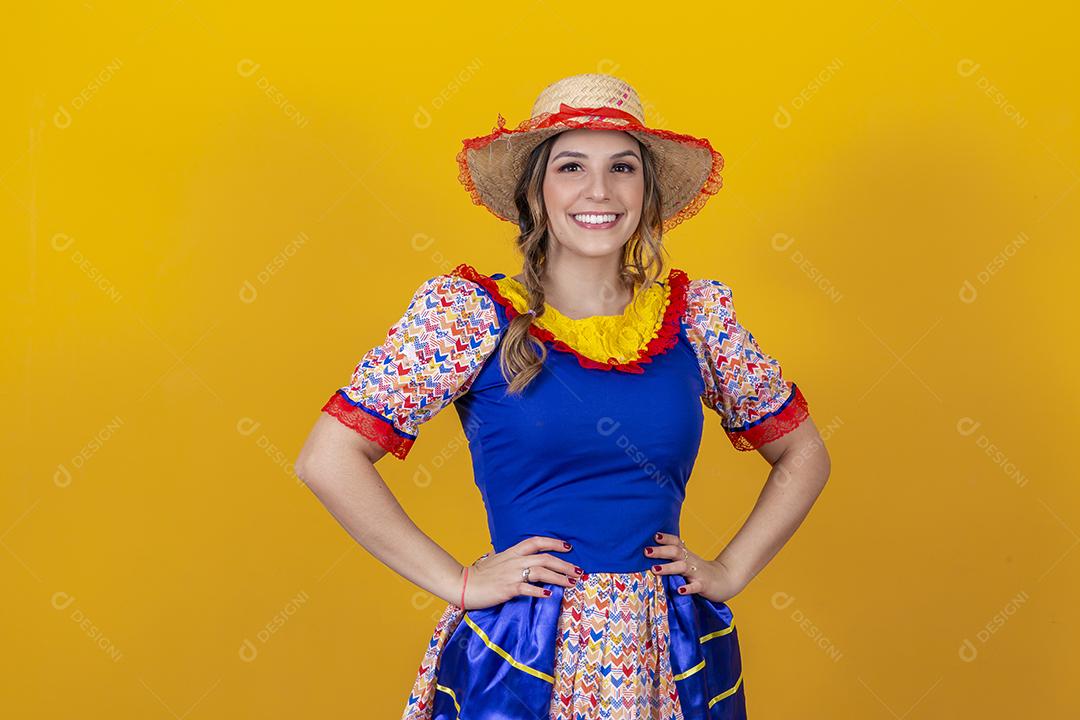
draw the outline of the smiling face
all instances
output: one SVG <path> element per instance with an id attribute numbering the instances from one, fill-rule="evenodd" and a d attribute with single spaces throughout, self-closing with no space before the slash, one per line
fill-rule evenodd
<path id="1" fill-rule="evenodd" d="M 640 150 L 636 139 L 623 131 L 576 129 L 561 133 L 554 141 L 545 172 L 543 190 L 550 230 L 554 240 L 573 253 L 590 257 L 597 257 L 619 252 L 637 228 L 642 210 L 644 187 Z"/>

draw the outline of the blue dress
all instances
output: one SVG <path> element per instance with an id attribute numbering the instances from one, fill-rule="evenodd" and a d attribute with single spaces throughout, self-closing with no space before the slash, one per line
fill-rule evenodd
<path id="1" fill-rule="evenodd" d="M 644 329 L 636 354 L 602 358 L 557 334 L 539 318 L 530 330 L 548 349 L 542 370 L 520 395 L 508 395 L 498 360 L 499 342 L 509 322 L 526 308 L 513 280 L 500 273 L 485 275 L 466 264 L 424 282 L 382 343 L 365 353 L 349 380 L 322 409 L 402 459 L 410 452 L 422 423 L 453 403 L 468 439 L 475 480 L 485 506 L 493 551 L 497 554 L 534 535 L 566 540 L 572 549 L 553 553 L 585 570 L 576 586 L 535 583 L 552 591 L 551 597 L 518 596 L 492 607 L 465 611 L 449 603 L 433 633 L 403 713 L 406 720 L 464 718 L 746 718 L 745 687 L 733 614 L 728 604 L 677 591 L 687 581 L 682 574 L 653 574 L 651 566 L 671 561 L 651 559 L 642 550 L 657 545 L 656 532 L 681 536 L 680 514 L 702 436 L 705 407 L 716 413 L 735 449 L 750 450 L 785 434 L 809 416 L 804 396 L 735 317 L 730 288 L 716 280 L 691 280 L 675 268 L 650 293 L 651 304 L 634 302 L 614 323 Z"/>

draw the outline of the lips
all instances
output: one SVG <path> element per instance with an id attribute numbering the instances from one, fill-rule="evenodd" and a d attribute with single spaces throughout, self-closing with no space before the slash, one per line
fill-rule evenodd
<path id="1" fill-rule="evenodd" d="M 605 213 L 596 213 L 593 215 L 615 215 L 615 221 L 604 223 L 588 223 L 582 222 L 576 219 L 572 213 L 569 217 L 577 226 L 590 230 L 597 230 L 610 229 L 619 223 L 624 215 L 624 213 L 613 213 L 607 212 Z M 593 213 L 575 213 L 577 214 L 588 215 Z"/>

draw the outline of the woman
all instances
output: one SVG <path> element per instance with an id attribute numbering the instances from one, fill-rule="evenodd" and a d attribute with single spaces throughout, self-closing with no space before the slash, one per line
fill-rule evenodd
<path id="1" fill-rule="evenodd" d="M 593 74 L 568 77 L 542 90 L 529 120 L 509 131 L 501 118 L 492 134 L 466 141 L 458 159 L 463 183 L 475 202 L 517 225 L 524 269 L 516 276 L 482 273 L 466 263 L 422 283 L 382 343 L 364 354 L 348 383 L 330 397 L 297 462 L 297 471 L 352 536 L 390 568 L 448 603 L 420 666 L 403 718 L 744 718 L 745 696 L 738 641 L 728 600 L 742 590 L 793 534 L 825 484 L 830 461 L 799 390 L 736 317 L 730 288 L 717 280 L 690 279 L 678 268 L 662 272 L 662 233 L 691 216 L 719 189 L 723 159 L 706 140 L 645 126 L 638 94 L 617 77 Z M 453 402 L 469 440 L 475 478 L 485 504 L 493 549 L 465 568 L 408 520 L 372 465 L 386 453 L 405 459 L 424 422 Z M 718 556 L 710 558 L 687 548 L 680 535 L 681 504 L 702 436 L 703 405 L 716 412 L 734 448 L 758 450 L 772 467 L 765 489 L 745 524 Z M 693 525 L 710 525 L 702 513 L 692 513 Z"/>

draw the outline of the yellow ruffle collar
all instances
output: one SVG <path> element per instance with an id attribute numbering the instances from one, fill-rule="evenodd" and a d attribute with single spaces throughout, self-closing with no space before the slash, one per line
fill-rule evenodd
<path id="1" fill-rule="evenodd" d="M 599 363 L 627 363 L 639 358 L 652 340 L 657 338 L 664 322 L 666 310 L 671 302 L 669 285 L 654 284 L 651 288 L 636 293 L 621 315 L 613 316 L 600 315 L 577 319 L 569 318 L 546 302 L 544 314 L 534 320 L 534 325 L 547 330 L 558 339 L 579 353 Z M 501 294 L 512 303 L 519 314 L 528 310 L 528 296 L 524 285 L 510 276 L 494 279 Z"/>

